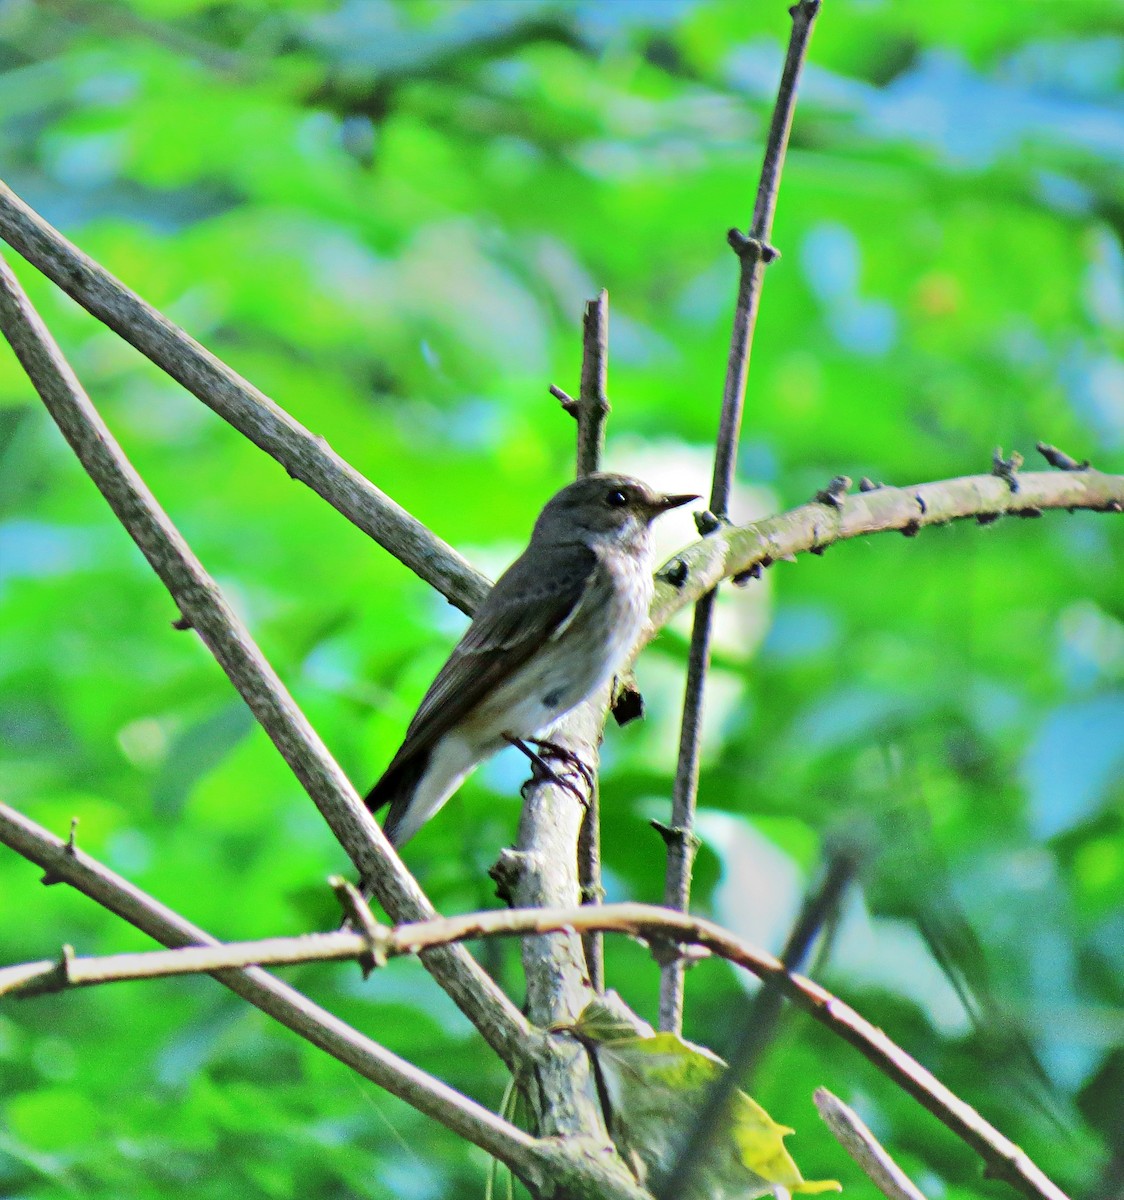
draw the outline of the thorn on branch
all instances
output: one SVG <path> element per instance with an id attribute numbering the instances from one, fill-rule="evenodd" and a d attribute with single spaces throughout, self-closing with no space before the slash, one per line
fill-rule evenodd
<path id="1" fill-rule="evenodd" d="M 815 493 L 811 502 L 822 504 L 840 511 L 847 493 L 852 485 L 852 480 L 847 475 L 837 475 L 822 489 Z"/>
<path id="2" fill-rule="evenodd" d="M 689 569 L 683 560 L 677 558 L 670 563 L 658 574 L 657 578 L 668 583 L 677 589 L 681 589 L 687 581 L 689 574 Z"/>
<path id="3" fill-rule="evenodd" d="M 671 826 L 654 819 L 649 823 L 662 838 L 666 846 L 683 846 L 688 849 L 692 856 L 702 842 L 694 832 L 681 826 Z"/>
<path id="4" fill-rule="evenodd" d="M 75 857 L 77 852 L 76 839 L 76 833 L 80 818 L 76 816 L 71 819 L 69 834 L 63 851 L 70 857 Z M 44 886 L 52 886 L 65 881 L 63 877 L 47 869 L 39 881 Z"/>
<path id="5" fill-rule="evenodd" d="M 731 228 L 727 234 L 727 241 L 730 246 L 741 259 L 759 260 L 767 264 L 780 257 L 780 251 L 771 245 L 747 234 L 736 228 Z"/>
<path id="6" fill-rule="evenodd" d="M 1124 511 L 1124 505 L 1122 505 L 1120 501 L 1113 499 L 1106 504 L 1103 511 L 1114 512 L 1120 512 Z"/>
<path id="7" fill-rule="evenodd" d="M 919 520 L 911 520 L 902 527 L 901 531 L 903 535 L 910 538 L 915 537 L 919 534 L 921 527 Z"/>
<path id="8" fill-rule="evenodd" d="M 612 712 L 617 725 L 622 727 L 636 720 L 642 719 L 645 714 L 645 704 L 643 696 L 633 681 L 629 680 L 622 685 L 617 693 L 612 705 Z"/>
<path id="9" fill-rule="evenodd" d="M 730 524 L 728 518 L 720 517 L 707 509 L 693 513 L 693 518 L 700 536 L 708 536 L 726 525 Z"/>
<path id="10" fill-rule="evenodd" d="M 1091 469 L 1091 461 L 1087 459 L 1079 463 L 1063 451 L 1050 444 L 1039 441 L 1036 444 L 1036 449 L 1046 460 L 1049 464 L 1057 469 L 1065 471 L 1085 471 Z"/>
<path id="11" fill-rule="evenodd" d="M 822 557 L 826 553 L 827 545 L 825 544 L 817 544 L 810 547 L 810 551 L 813 555 Z"/>
<path id="12" fill-rule="evenodd" d="M 192 628 L 192 624 L 190 620 L 187 616 L 181 614 L 178 618 L 171 622 L 172 628 L 179 631 L 185 631 Z"/>
<path id="13" fill-rule="evenodd" d="M 562 389 L 555 385 L 551 384 L 549 388 L 550 394 L 556 398 L 560 403 L 563 410 L 577 420 L 580 412 L 580 406 L 578 402 Z"/>
<path id="14" fill-rule="evenodd" d="M 1002 447 L 996 447 L 993 456 L 991 473 L 1007 482 L 1009 488 L 1012 493 L 1016 493 L 1020 490 L 1016 474 L 1023 463 L 1023 456 L 1017 451 L 1013 451 L 1008 459 L 1002 457 Z"/>
<path id="15" fill-rule="evenodd" d="M 760 579 L 763 573 L 763 570 L 770 560 L 763 560 L 753 564 L 747 569 L 737 574 L 732 577 L 732 583 L 736 586 L 745 588 L 751 580 Z"/>
<path id="16" fill-rule="evenodd" d="M 886 486 L 881 482 L 874 482 L 869 477 L 863 476 L 859 482 L 859 491 L 865 493 L 881 489 Z"/>

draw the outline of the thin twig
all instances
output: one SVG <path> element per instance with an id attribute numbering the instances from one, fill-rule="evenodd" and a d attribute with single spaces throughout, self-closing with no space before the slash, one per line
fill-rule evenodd
<path id="1" fill-rule="evenodd" d="M 816 1088 L 813 1098 L 821 1118 L 842 1146 L 867 1176 L 889 1200 L 927 1200 L 897 1164 L 854 1111 L 825 1088 Z"/>
<path id="2" fill-rule="evenodd" d="M 465 914 L 378 930 L 379 949 L 388 957 L 418 953 L 454 942 L 493 936 L 524 936 L 561 932 L 572 935 L 594 930 L 634 936 L 657 946 L 672 941 L 698 945 L 757 976 L 854 1047 L 981 1155 L 991 1176 L 1005 1179 L 1033 1200 L 1064 1200 L 1063 1194 L 1034 1165 L 1026 1155 L 916 1061 L 848 1005 L 811 980 L 789 971 L 780 960 L 763 952 L 713 922 L 657 906 L 635 903 L 590 907 L 502 909 Z M 370 940 L 361 934 L 342 932 L 221 947 L 216 963 L 271 961 L 319 961 L 341 958 L 344 947 L 356 958 L 370 950 Z M 31 824 L 0 804 L 0 839 L 25 854 L 24 845 L 11 833 L 12 815 L 20 824 Z M 206 970 L 204 950 L 180 952 L 196 956 L 191 969 Z M 45 865 L 52 868 L 67 849 L 56 837 L 55 853 Z M 135 963 L 143 954 L 113 957 Z M 56 990 L 67 985 L 65 979 L 56 979 Z M 56 963 L 34 965 L 54 971 Z M 73 882 L 69 872 L 59 870 L 59 875 Z M 161 955 L 161 964 L 168 964 L 169 955 Z M 39 863 L 41 856 L 26 854 Z"/>
<path id="3" fill-rule="evenodd" d="M 459 554 L 373 484 L 298 421 L 76 247 L 0 181 L 0 236 L 90 313 L 123 338 L 282 465 L 291 477 L 301 480 L 369 536 L 463 611 L 472 614 L 489 589 L 491 583 Z"/>
<path id="4" fill-rule="evenodd" d="M 746 997 L 741 1003 L 726 1068 L 711 1086 L 702 1105 L 691 1121 L 676 1162 L 657 1192 L 658 1200 L 668 1200 L 685 1194 L 699 1164 L 705 1161 L 710 1150 L 727 1125 L 725 1118 L 731 1101 L 739 1087 L 748 1086 L 753 1067 L 762 1055 L 772 1036 L 783 1002 L 783 996 L 776 987 L 765 986 L 753 997 Z M 854 871 L 853 856 L 838 857 L 827 872 L 821 885 L 809 898 L 788 940 L 780 961 L 791 972 L 798 972 L 823 922 L 836 907 Z"/>
<path id="5" fill-rule="evenodd" d="M 610 412 L 607 390 L 609 310 L 607 290 L 602 289 L 596 298 L 586 302 L 583 318 L 583 352 L 579 398 L 576 414 L 578 424 L 576 474 L 580 477 L 597 472 L 601 467 L 606 421 Z M 598 904 L 602 898 L 600 807 L 600 789 L 596 785 L 590 789 L 578 845 L 579 879 L 583 903 Z M 589 980 L 593 990 L 599 993 L 604 990 L 604 959 L 602 936 L 593 932 L 583 939 Z"/>
<path id="6" fill-rule="evenodd" d="M 51 414 L 97 487 L 279 750 L 380 902 L 398 919 L 425 919 L 435 915 L 432 905 L 387 842 L 358 795 L 214 583 L 121 450 L 5 262 L 0 259 L 0 326 Z M 517 1069 L 533 1036 L 527 1020 L 464 950 L 453 956 L 443 950 L 425 964 L 510 1067 Z"/>
<path id="7" fill-rule="evenodd" d="M 608 345 L 608 292 L 603 288 L 596 298 L 586 302 L 583 318 L 583 357 L 578 408 L 577 475 L 581 477 L 599 471 L 604 445 L 604 425 L 611 410 L 607 395 Z"/>
<path id="8" fill-rule="evenodd" d="M 848 843 L 829 847 L 826 867 L 820 880 L 807 896 L 797 919 L 786 940 L 780 959 L 791 972 L 802 972 L 812 948 L 822 929 L 834 920 L 840 910 L 846 891 L 854 879 L 861 860 L 857 846 Z M 739 1035 L 729 1056 L 729 1072 L 734 1078 L 735 1086 L 749 1087 L 766 1048 L 772 1040 L 781 1011 L 782 999 L 775 989 L 763 988 L 747 1000 L 739 1028 Z"/>
<path id="9" fill-rule="evenodd" d="M 797 83 L 820 0 L 801 0 L 791 9 L 792 31 L 767 140 L 749 236 L 731 229 L 728 241 L 739 257 L 739 282 L 715 456 L 709 511 L 720 521 L 727 519 L 743 411 L 749 360 L 765 267 L 777 255 L 769 244 L 780 179 L 794 111 Z M 676 836 L 668 843 L 665 902 L 687 911 L 694 852 L 693 828 L 697 794 L 704 687 L 709 664 L 714 597 L 707 597 L 698 603 L 693 627 L 670 826 Z M 659 1028 L 678 1032 L 682 1023 L 684 963 L 674 958 L 662 968 Z"/>
<path id="10" fill-rule="evenodd" d="M 217 970 L 216 980 L 322 1050 L 508 1164 L 521 1178 L 537 1175 L 533 1138 L 362 1034 L 260 968 Z M 0 842 L 44 869 L 53 880 L 66 882 L 161 943 L 174 947 L 197 947 L 170 953 L 227 955 L 228 962 L 253 962 L 266 956 L 230 954 L 202 930 L 81 851 L 8 806 L 0 802 Z M 144 959 L 143 954 L 122 957 Z M 75 969 L 83 960 L 72 960 Z"/>

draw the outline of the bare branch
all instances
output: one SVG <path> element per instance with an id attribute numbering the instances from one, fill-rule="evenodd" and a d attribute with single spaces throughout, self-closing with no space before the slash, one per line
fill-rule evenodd
<path id="1" fill-rule="evenodd" d="M 739 283 L 716 447 L 710 504 L 716 527 L 727 518 L 743 412 L 749 361 L 765 268 L 777 255 L 769 244 L 779 185 L 794 111 L 797 85 L 820 0 L 800 0 L 791 9 L 792 31 L 767 140 L 749 236 L 731 229 L 728 241 L 740 260 Z M 687 911 L 695 848 L 693 830 L 697 794 L 704 688 L 709 665 L 714 597 L 699 598 L 693 624 L 670 827 L 664 902 Z M 664 966 L 661 978 L 660 1029 L 678 1031 L 682 1023 L 684 964 L 675 958 Z"/>
<path id="2" fill-rule="evenodd" d="M 913 537 L 924 528 L 972 518 L 986 526 L 1003 517 L 1035 518 L 1050 510 L 1086 510 L 1108 513 L 1124 513 L 1124 476 L 1090 471 L 1019 473 L 1019 491 L 1013 494 L 1006 482 L 992 475 L 968 476 L 898 488 L 883 487 L 846 496 L 837 507 L 814 502 L 773 517 L 739 526 L 724 526 L 671 558 L 656 574 L 656 591 L 648 626 L 637 647 L 645 645 L 680 610 L 705 595 L 726 577 L 743 584 L 774 563 L 807 552 L 819 553 L 839 542 L 876 533 L 897 532 Z"/>
<path id="3" fill-rule="evenodd" d="M 494 910 L 440 918 L 378 931 L 378 949 L 388 957 L 417 953 L 452 942 L 492 936 L 543 935 L 560 932 L 571 938 L 592 930 L 629 935 L 657 945 L 675 942 L 695 944 L 755 975 L 854 1047 L 967 1143 L 984 1159 L 990 1176 L 1004 1179 L 1033 1200 L 1066 1200 L 1063 1194 L 1019 1149 L 896 1044 L 844 1002 L 813 981 L 788 970 L 780 960 L 761 951 L 713 922 L 652 905 L 624 903 L 611 905 Z M 277 939 L 220 948 L 218 962 L 277 962 L 312 961 L 361 956 L 371 950 L 371 939 L 355 933 L 343 932 L 301 938 Z M 13 844 L 7 807 L 0 804 L 0 840 Z M 48 867 L 67 854 L 64 842 L 53 838 L 57 850 Z M 57 964 L 30 964 L 22 970 L 58 971 Z M 73 960 L 71 969 L 80 975 L 83 960 Z M 123 955 L 118 960 L 139 960 L 144 955 Z M 205 969 L 202 952 L 193 970 Z M 57 873 L 70 881 L 66 870 Z"/>
<path id="4" fill-rule="evenodd" d="M 462 610 L 471 615 L 491 586 L 487 578 L 413 516 L 378 489 L 308 429 L 76 247 L 0 182 L 0 236 L 90 313 L 113 330 L 282 465 L 291 477 L 301 480 L 369 536 Z"/>
<path id="5" fill-rule="evenodd" d="M 889 1200 L 927 1200 L 924 1196 L 894 1161 L 855 1112 L 825 1088 L 821 1087 L 814 1092 L 814 1101 L 822 1119 L 832 1133 L 855 1162 Z"/>
<path id="6" fill-rule="evenodd" d="M 8 267 L 0 259 L 0 325 L 51 414 L 93 481 L 270 737 L 384 907 L 398 919 L 426 919 L 436 915 L 426 896 L 391 848 L 358 795 L 218 589 L 122 452 Z M 526 1019 L 466 952 L 443 950 L 425 960 L 428 968 L 509 1066 L 517 1069 L 533 1036 Z"/>
<path id="7" fill-rule="evenodd" d="M 530 1182 L 546 1171 L 536 1155 L 534 1139 L 449 1086 L 432 1077 L 365 1036 L 263 970 L 250 968 L 215 971 L 215 979 L 302 1037 L 361 1074 L 509 1165 L 516 1174 Z M 176 947 L 194 946 L 193 950 L 174 950 L 173 954 L 227 955 L 227 962 L 265 961 L 265 955 L 230 954 L 205 932 L 67 842 L 60 839 L 5 804 L 0 804 L 0 842 L 41 867 L 54 881 L 64 881 L 165 945 Z M 113 956 L 138 960 L 145 955 Z M 84 960 L 71 960 L 71 969 Z"/>
<path id="8" fill-rule="evenodd" d="M 575 413 L 578 423 L 576 471 L 578 478 L 600 470 L 605 438 L 605 424 L 611 410 L 607 396 L 608 332 L 609 315 L 607 290 L 602 289 L 596 298 L 586 302 L 583 318 L 583 352 L 579 398 Z M 590 790 L 577 848 L 581 897 L 584 903 L 597 904 L 602 899 L 600 817 L 600 788 L 595 785 Z M 604 987 L 604 961 L 601 935 L 593 932 L 583 940 L 589 981 L 594 991 L 601 992 Z"/>
<path id="9" fill-rule="evenodd" d="M 577 476 L 581 477 L 599 471 L 604 445 L 604 425 L 611 410 L 607 396 L 608 341 L 608 292 L 603 288 L 597 298 L 586 303 L 583 318 L 583 356 L 579 400 L 577 408 L 578 430 L 577 457 Z"/>

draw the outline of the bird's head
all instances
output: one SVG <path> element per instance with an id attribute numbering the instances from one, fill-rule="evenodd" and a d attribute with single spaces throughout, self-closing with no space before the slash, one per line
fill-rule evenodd
<path id="1" fill-rule="evenodd" d="M 619 544 L 646 542 L 649 526 L 661 514 L 699 498 L 695 495 L 681 494 L 669 495 L 657 492 L 640 480 L 628 476 L 606 473 L 596 473 L 581 478 L 562 489 L 546 505 L 536 523 L 533 537 L 555 541 L 601 541 Z"/>

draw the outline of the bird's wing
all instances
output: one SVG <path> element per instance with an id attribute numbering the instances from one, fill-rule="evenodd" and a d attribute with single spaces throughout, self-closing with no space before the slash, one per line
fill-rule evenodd
<path id="1" fill-rule="evenodd" d="M 577 543 L 553 549 L 547 572 L 523 555 L 501 576 L 423 698 L 397 754 L 366 800 L 373 811 L 391 799 L 395 789 L 392 784 L 396 777 L 411 773 L 411 764 L 423 764 L 435 743 L 503 683 L 571 619 L 594 576 L 598 559 L 587 545 Z"/>

